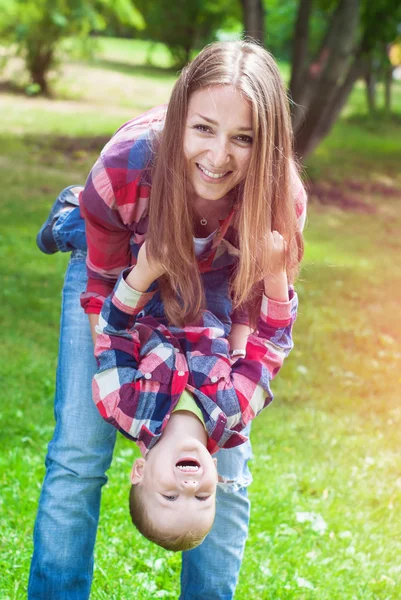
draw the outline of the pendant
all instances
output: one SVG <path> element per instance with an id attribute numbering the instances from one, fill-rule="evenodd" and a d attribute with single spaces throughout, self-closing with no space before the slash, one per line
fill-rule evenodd
<path id="1" fill-rule="evenodd" d="M 207 224 L 207 220 L 204 218 L 203 217 L 200 221 L 200 223 L 202 226 L 206 226 Z"/>

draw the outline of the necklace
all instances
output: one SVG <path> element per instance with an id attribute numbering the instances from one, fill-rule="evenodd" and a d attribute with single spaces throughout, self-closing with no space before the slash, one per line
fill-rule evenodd
<path id="1" fill-rule="evenodd" d="M 207 215 L 207 219 L 206 217 L 199 214 L 199 210 L 198 212 L 199 216 L 201 217 L 199 222 L 203 227 L 207 226 L 208 222 L 208 219 L 210 219 L 212 212 L 212 211 Z M 218 222 L 220 220 L 227 211 L 227 206 L 219 215 L 217 218 Z M 230 202 L 228 209 L 228 211 L 230 211 L 232 207 L 232 202 Z"/>

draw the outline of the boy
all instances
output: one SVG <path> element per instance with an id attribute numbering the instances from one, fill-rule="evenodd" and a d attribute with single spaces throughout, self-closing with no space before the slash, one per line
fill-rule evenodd
<path id="1" fill-rule="evenodd" d="M 189 327 L 168 326 L 160 305 L 153 301 L 154 292 L 147 291 L 164 272 L 161 266 L 147 262 L 145 242 L 141 247 L 135 268 L 122 272 L 111 296 L 104 303 L 99 321 L 95 351 L 99 368 L 93 383 L 93 398 L 102 416 L 127 437 L 137 442 L 144 457 L 134 461 L 131 477 L 130 510 L 133 522 L 145 537 L 168 549 L 179 550 L 193 548 L 201 542 L 213 524 L 217 473 L 210 453 L 243 443 L 246 439 L 239 433 L 273 398 L 269 383 L 278 371 L 292 347 L 291 330 L 296 316 L 297 298 L 292 289 L 288 290 L 286 273 L 282 267 L 285 245 L 280 235 L 273 231 L 273 264 L 280 266 L 266 281 L 257 333 L 251 334 L 237 324 L 231 333 L 232 352 L 222 322 L 211 311 L 204 311 L 201 322 Z"/>

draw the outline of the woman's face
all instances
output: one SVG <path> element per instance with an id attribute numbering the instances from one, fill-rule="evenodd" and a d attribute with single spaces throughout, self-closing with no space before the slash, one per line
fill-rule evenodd
<path id="1" fill-rule="evenodd" d="M 188 176 L 198 198 L 213 201 L 221 199 L 240 182 L 245 179 L 251 156 L 253 136 L 251 104 L 233 86 L 223 85 L 216 85 L 194 92 L 190 97 L 184 137 L 184 152 Z"/>

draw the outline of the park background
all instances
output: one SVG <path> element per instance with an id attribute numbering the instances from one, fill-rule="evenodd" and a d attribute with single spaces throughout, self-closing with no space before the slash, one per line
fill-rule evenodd
<path id="1" fill-rule="evenodd" d="M 401 190 L 401 82 L 395 78 L 400 60 L 400 3 L 396 0 L 247 0 L 139 1 L 83 0 L 0 0 L 0 119 L 1 228 L 0 232 L 1 310 L 0 600 L 25 599 L 31 551 L 33 526 L 44 470 L 44 456 L 53 428 L 53 405 L 61 289 L 68 255 L 43 256 L 36 248 L 35 236 L 59 190 L 72 183 L 83 183 L 103 144 L 121 124 L 149 108 L 167 101 L 179 68 L 206 43 L 215 39 L 234 39 L 246 32 L 261 40 L 274 53 L 291 92 L 297 152 L 301 158 L 309 199 L 305 260 L 297 287 L 301 305 L 294 333 L 295 348 L 274 385 L 276 400 L 253 425 L 252 440 L 254 450 L 251 525 L 236 598 L 346 600 L 399 599 L 401 586 L 401 475 L 400 458 L 401 310 L 400 212 Z M 178 598 L 180 558 L 145 541 L 130 526 L 127 508 L 128 474 L 136 448 L 120 436 L 102 501 L 92 598 L 108 600 Z"/>

